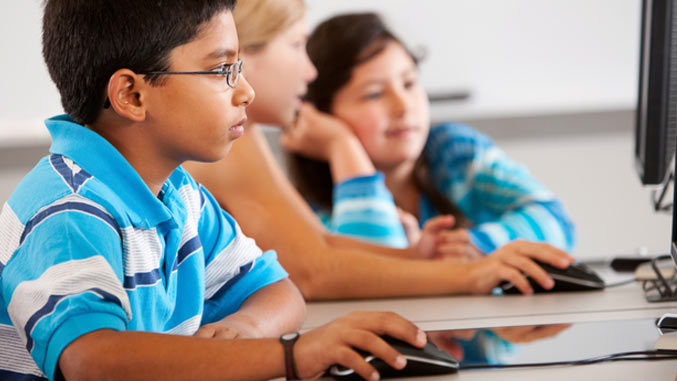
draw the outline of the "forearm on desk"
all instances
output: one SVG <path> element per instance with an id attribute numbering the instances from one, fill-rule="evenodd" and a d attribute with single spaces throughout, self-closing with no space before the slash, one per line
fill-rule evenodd
<path id="1" fill-rule="evenodd" d="M 372 244 L 368 242 L 336 234 L 325 233 L 323 237 L 327 244 L 329 246 L 336 249 L 353 250 L 358 250 L 402 259 L 415 258 L 416 254 L 414 248 L 410 247 L 405 249 L 398 249 L 380 245 Z"/>
<path id="2" fill-rule="evenodd" d="M 192 379 L 210 380 L 214 379 L 270 379 L 284 375 L 283 348 L 277 339 L 237 340 L 204 339 L 200 338 L 142 332 L 99 330 L 82 336 L 71 343 L 62 353 L 59 360 L 60 369 L 67 380 L 94 379 L 124 380 L 137 379 L 158 379 L 169 380 Z"/>
<path id="3" fill-rule="evenodd" d="M 301 294 L 296 286 L 289 279 L 285 279 L 260 289 L 254 293 L 245 301 L 237 312 L 230 316 L 237 315 L 243 317 L 254 324 L 262 337 L 277 337 L 283 333 L 297 331 L 305 319 L 305 303 Z"/>

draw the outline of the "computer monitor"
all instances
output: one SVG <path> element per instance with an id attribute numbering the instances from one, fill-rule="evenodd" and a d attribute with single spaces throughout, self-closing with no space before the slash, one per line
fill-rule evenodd
<path id="1" fill-rule="evenodd" d="M 642 17 L 639 92 L 636 118 L 635 141 L 635 154 L 637 170 L 643 185 L 656 185 L 665 182 L 677 144 L 677 11 L 672 0 L 642 0 Z"/>

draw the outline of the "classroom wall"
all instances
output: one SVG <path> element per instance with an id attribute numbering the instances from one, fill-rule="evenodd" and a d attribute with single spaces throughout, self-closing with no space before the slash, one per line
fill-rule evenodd
<path id="1" fill-rule="evenodd" d="M 440 118 L 478 118 L 555 113 L 625 109 L 633 108 L 636 100 L 641 0 L 343 0 L 339 1 L 308 0 L 308 19 L 311 27 L 333 14 L 360 11 L 375 11 L 381 14 L 390 27 L 415 51 L 426 52 L 421 65 L 421 79 L 426 89 L 433 93 L 467 91 L 471 97 L 467 102 L 445 104 L 433 110 L 433 116 Z"/>
<path id="2" fill-rule="evenodd" d="M 513 157 L 528 165 L 535 176 L 560 196 L 577 223 L 580 238 L 575 253 L 583 258 L 596 258 L 637 251 L 643 247 L 652 252 L 663 252 L 668 248 L 670 217 L 652 212 L 649 200 L 650 192 L 639 185 L 632 158 L 632 118 L 636 93 L 639 0 L 421 0 L 416 2 L 400 0 L 307 0 L 309 24 L 314 25 L 327 15 L 349 9 L 376 9 L 383 12 L 392 26 L 414 46 L 427 45 L 428 58 L 421 67 L 424 84 L 431 92 L 467 90 L 472 96 L 466 103 L 443 103 L 433 106 L 433 119 L 465 121 L 490 135 Z M 0 203 L 4 203 L 20 179 L 47 150 L 49 141 L 42 123 L 43 118 L 61 112 L 58 95 L 44 67 L 40 51 L 41 0 L 0 1 L 0 45 L 7 53 L 0 62 L 4 74 L 0 88 Z"/>

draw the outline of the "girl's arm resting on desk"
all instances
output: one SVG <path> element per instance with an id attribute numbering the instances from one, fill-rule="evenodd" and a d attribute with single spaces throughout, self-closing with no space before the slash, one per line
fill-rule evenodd
<path id="1" fill-rule="evenodd" d="M 295 331 L 299 329 L 305 317 L 305 303 L 300 293 L 294 284 L 288 278 L 262 288 L 249 296 L 236 312 L 216 322 L 202 326 L 196 334 L 197 337 L 230 339 L 243 338 L 253 338 L 276 337 L 283 333 Z"/>
<path id="2" fill-rule="evenodd" d="M 276 339 L 242 339 L 234 340 L 212 339 L 128 331 L 100 330 L 83 335 L 72 342 L 62 351 L 59 361 L 61 371 L 67 380 L 94 379 L 126 380 L 131 379 L 203 379 L 241 379 L 264 380 L 283 376 L 285 372 L 283 345 Z M 299 378 L 306 379 L 317 377 L 332 364 L 340 364 L 352 368 L 365 379 L 370 379 L 375 369 L 354 351 L 353 347 L 363 349 L 383 359 L 392 366 L 399 369 L 404 366 L 400 355 L 376 336 L 387 334 L 421 348 L 425 343 L 425 334 L 410 322 L 392 313 L 357 312 L 303 334 L 294 345 L 294 363 Z"/>

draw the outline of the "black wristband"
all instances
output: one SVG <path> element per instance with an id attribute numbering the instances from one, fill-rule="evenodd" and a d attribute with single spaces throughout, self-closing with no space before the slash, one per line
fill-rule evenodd
<path id="1" fill-rule="evenodd" d="M 294 362 L 293 347 L 300 335 L 297 331 L 292 333 L 286 333 L 281 335 L 279 339 L 283 345 L 284 349 L 285 371 L 287 380 L 297 380 L 299 379 L 296 373 Z"/>

